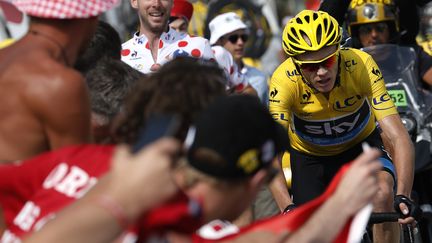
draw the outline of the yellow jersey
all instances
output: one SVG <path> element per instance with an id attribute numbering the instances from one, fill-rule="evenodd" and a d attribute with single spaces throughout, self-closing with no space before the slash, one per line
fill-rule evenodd
<path id="1" fill-rule="evenodd" d="M 302 77 L 293 61 L 290 57 L 276 69 L 272 76 L 269 88 L 269 109 L 275 119 L 287 128 L 289 135 L 291 146 L 298 151 L 319 156 L 329 156 L 338 154 L 361 142 L 372 133 L 376 126 L 376 121 L 390 115 L 398 113 L 396 108 L 386 89 L 383 77 L 376 63 L 370 55 L 360 50 L 348 48 L 341 48 L 338 58 L 339 72 L 334 87 L 329 94 L 328 98 L 303 82 Z"/>

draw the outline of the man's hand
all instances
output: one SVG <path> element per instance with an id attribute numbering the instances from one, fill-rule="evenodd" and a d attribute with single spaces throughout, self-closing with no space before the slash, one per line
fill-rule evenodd
<path id="1" fill-rule="evenodd" d="M 174 182 L 171 173 L 175 156 L 181 149 L 180 143 L 174 139 L 168 138 L 162 138 L 140 150 L 136 155 L 132 155 L 128 147 L 124 146 L 118 146 L 113 157 L 110 178 L 110 184 L 112 195 L 124 208 L 128 210 L 127 215 L 132 219 L 138 217 L 143 208 L 151 208 L 163 202 L 175 194 L 178 189 Z"/>

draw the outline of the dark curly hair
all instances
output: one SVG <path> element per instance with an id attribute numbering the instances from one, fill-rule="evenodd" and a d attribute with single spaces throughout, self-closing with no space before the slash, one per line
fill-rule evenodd
<path id="1" fill-rule="evenodd" d="M 217 97 L 226 94 L 225 89 L 226 77 L 222 69 L 220 69 L 216 63 L 199 59 L 186 57 L 179 57 L 164 65 L 156 72 L 149 75 L 138 82 L 129 98 L 126 101 L 124 109 L 114 122 L 112 129 L 115 142 L 119 142 L 132 144 L 136 141 L 138 133 L 145 125 L 145 121 L 151 114 L 176 114 L 182 119 L 183 127 L 182 133 L 185 134 L 187 128 L 196 114 L 204 108 Z"/>

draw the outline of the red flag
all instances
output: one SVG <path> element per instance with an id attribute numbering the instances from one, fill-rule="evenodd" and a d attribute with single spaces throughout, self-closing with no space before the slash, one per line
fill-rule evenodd
<path id="1" fill-rule="evenodd" d="M 248 226 L 243 228 L 239 232 L 216 240 L 212 239 L 213 240 L 206 239 L 198 235 L 193 235 L 193 243 L 212 243 L 217 241 L 234 239 L 244 234 L 248 233 L 261 231 L 266 232 L 272 232 L 276 234 L 285 231 L 293 232 L 303 225 L 310 217 L 335 191 L 343 175 L 349 167 L 349 163 L 340 169 L 324 193 L 319 197 L 285 215 L 280 215 L 256 222 Z M 349 234 L 352 217 L 345 225 L 334 241 L 336 243 L 342 243 L 347 242 Z"/>

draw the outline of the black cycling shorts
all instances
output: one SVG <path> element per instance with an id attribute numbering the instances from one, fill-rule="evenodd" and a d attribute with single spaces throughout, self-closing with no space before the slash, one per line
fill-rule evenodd
<path id="1" fill-rule="evenodd" d="M 319 156 L 309 155 L 290 148 L 290 158 L 292 174 L 292 191 L 294 203 L 297 205 L 303 204 L 321 195 L 325 190 L 327 186 L 338 171 L 344 164 L 352 161 L 363 152 L 362 147 L 360 142 L 359 144 L 340 154 L 332 156 Z M 396 181 L 396 176 L 395 169 L 391 160 L 384 149 L 384 147 L 378 130 L 376 129 L 373 133 L 364 140 L 372 147 L 375 147 L 383 150 L 380 160 L 383 164 L 383 170 L 389 172 L 393 177 L 394 181 Z"/>

